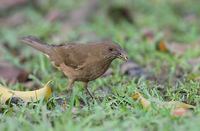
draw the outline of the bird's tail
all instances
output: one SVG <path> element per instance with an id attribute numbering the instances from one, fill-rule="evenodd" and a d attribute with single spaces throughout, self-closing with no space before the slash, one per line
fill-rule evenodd
<path id="1" fill-rule="evenodd" d="M 46 54 L 50 54 L 49 53 L 51 46 L 50 46 L 43 42 L 39 39 L 33 36 L 24 36 L 26 37 L 22 37 L 20 40 L 30 46 Z"/>

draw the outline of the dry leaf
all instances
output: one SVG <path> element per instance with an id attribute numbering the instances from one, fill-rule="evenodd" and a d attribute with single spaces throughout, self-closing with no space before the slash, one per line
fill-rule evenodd
<path id="1" fill-rule="evenodd" d="M 157 44 L 156 42 L 156 49 L 161 52 L 169 52 L 169 50 L 165 41 L 164 40 L 160 40 Z"/>
<path id="2" fill-rule="evenodd" d="M 176 101 L 170 101 L 168 102 L 163 102 L 162 105 L 163 107 L 168 108 L 179 108 L 190 109 L 194 109 L 195 107 L 195 106 L 187 104 L 182 102 Z"/>
<path id="3" fill-rule="evenodd" d="M 18 67 L 15 67 L 9 63 L 4 61 L 1 61 L 0 64 L 0 78 L 4 79 L 6 82 L 10 83 L 21 82 L 25 82 L 28 78 L 28 74 L 25 70 L 17 68 Z"/>
<path id="4" fill-rule="evenodd" d="M 193 109 L 196 107 L 182 102 L 176 101 L 171 101 L 169 102 L 160 102 L 155 104 L 160 108 L 167 108 L 171 109 L 171 114 L 174 116 L 185 116 L 186 114 L 187 112 L 188 114 L 189 109 Z M 137 92 L 133 94 L 132 97 L 134 100 L 138 100 L 141 104 L 144 109 L 149 109 L 151 106 L 151 102 L 145 98 L 138 92 Z"/>
<path id="5" fill-rule="evenodd" d="M 169 43 L 163 40 L 161 40 L 157 42 L 156 45 L 156 49 L 161 52 L 169 53 L 177 56 L 181 56 L 182 55 L 190 49 L 191 50 L 195 48 L 200 48 L 199 43 L 199 41 L 189 44 L 181 43 L 173 42 Z"/>
<path id="6" fill-rule="evenodd" d="M 127 61 L 129 62 L 124 63 L 121 65 L 121 69 L 120 70 L 122 74 L 125 74 L 129 76 L 140 77 L 142 76 L 145 77 L 147 76 L 146 72 L 144 71 L 142 67 L 141 67 L 137 64 L 131 61 Z"/>
<path id="7" fill-rule="evenodd" d="M 172 109 L 171 114 L 172 116 L 179 117 L 188 115 L 189 111 L 188 109 L 182 108 L 177 108 L 173 110 Z"/>

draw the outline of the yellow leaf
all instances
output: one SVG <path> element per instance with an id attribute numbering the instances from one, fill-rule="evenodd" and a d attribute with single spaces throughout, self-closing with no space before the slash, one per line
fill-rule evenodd
<path id="1" fill-rule="evenodd" d="M 170 108 L 179 108 L 190 109 L 194 109 L 195 107 L 195 106 L 187 104 L 182 102 L 176 101 L 170 101 L 168 102 L 164 102 L 161 104 L 165 107 Z"/>
<path id="2" fill-rule="evenodd" d="M 143 108 L 147 109 L 151 106 L 151 102 L 149 101 L 145 98 L 138 92 L 136 92 L 136 93 L 132 95 L 132 98 L 135 100 L 139 100 Z"/>

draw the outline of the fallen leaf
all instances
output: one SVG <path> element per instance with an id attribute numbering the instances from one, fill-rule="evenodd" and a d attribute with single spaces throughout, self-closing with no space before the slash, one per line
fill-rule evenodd
<path id="1" fill-rule="evenodd" d="M 175 108 L 173 109 L 180 108 L 189 109 L 193 109 L 196 107 L 192 105 L 191 105 L 178 101 L 171 101 L 167 102 L 163 102 L 161 105 L 162 107 L 169 108 Z"/>
<path id="2" fill-rule="evenodd" d="M 169 50 L 165 41 L 164 40 L 160 40 L 160 41 L 156 43 L 156 49 L 161 52 L 169 52 Z"/>
<path id="3" fill-rule="evenodd" d="M 147 74 L 142 67 L 141 67 L 137 64 L 131 61 L 127 61 L 129 62 L 124 63 L 121 65 L 121 69 L 120 70 L 122 74 L 125 74 L 129 76 L 140 77 L 142 76 L 145 77 L 147 76 Z"/>
<path id="4" fill-rule="evenodd" d="M 173 109 L 171 112 L 171 115 L 176 117 L 180 117 L 188 115 L 189 111 L 188 109 L 182 108 L 175 108 L 177 109 Z"/>
<path id="5" fill-rule="evenodd" d="M 24 82 L 28 79 L 28 73 L 24 70 L 16 67 L 10 64 L 9 62 L 1 61 L 0 64 L 0 78 L 5 80 L 5 81 L 9 83 Z"/>
<path id="6" fill-rule="evenodd" d="M 189 50 L 191 50 L 195 48 L 200 48 L 199 43 L 200 42 L 196 42 L 189 44 L 182 43 L 172 42 L 169 43 L 162 39 L 163 40 L 158 41 L 156 44 L 156 49 L 161 52 L 168 53 L 173 54 L 171 55 L 181 56 L 187 52 Z"/>
<path id="7" fill-rule="evenodd" d="M 169 108 L 171 110 L 171 114 L 174 116 L 183 116 L 187 114 L 185 113 L 187 113 L 189 109 L 194 109 L 195 107 L 195 106 L 184 103 L 183 102 L 175 101 L 163 102 L 161 101 L 157 102 L 159 101 L 155 101 L 156 106 L 159 108 Z M 151 107 L 151 103 L 153 102 L 151 102 L 145 98 L 138 92 L 137 92 L 132 95 L 132 99 L 137 100 L 139 101 L 144 109 L 149 109 Z"/>
<path id="8" fill-rule="evenodd" d="M 138 100 L 141 104 L 144 109 L 146 109 L 150 108 L 151 104 L 152 103 L 145 98 L 138 92 L 137 92 L 133 94 L 132 97 L 134 100 Z"/>

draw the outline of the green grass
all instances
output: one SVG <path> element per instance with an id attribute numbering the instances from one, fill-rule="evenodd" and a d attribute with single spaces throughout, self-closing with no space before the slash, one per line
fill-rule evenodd
<path id="1" fill-rule="evenodd" d="M 49 131 L 78 130 L 108 130 L 161 131 L 172 131 L 177 130 L 188 131 L 186 130 L 194 131 L 199 130 L 200 113 L 200 97 L 199 92 L 200 86 L 199 82 L 188 78 L 188 76 L 195 75 L 199 76 L 200 72 L 191 72 L 191 66 L 187 62 L 191 59 L 200 56 L 200 51 L 196 49 L 189 50 L 180 57 L 175 56 L 165 53 L 158 52 L 155 47 L 155 40 L 162 38 L 168 41 L 173 41 L 183 43 L 190 44 L 199 39 L 200 29 L 199 21 L 200 10 L 199 6 L 200 2 L 193 0 L 189 1 L 185 0 L 181 1 L 177 0 L 138 0 L 123 2 L 119 0 L 111 3 L 114 5 L 120 4 L 129 7 L 134 16 L 134 23 L 129 23 L 125 21 L 117 23 L 113 22 L 105 13 L 109 7 L 106 0 L 101 2 L 101 8 L 97 15 L 92 16 L 92 20 L 89 22 L 77 27 L 68 34 L 62 41 L 80 41 L 84 42 L 92 40 L 91 35 L 80 36 L 85 33 L 93 32 L 99 37 L 105 39 L 110 38 L 118 43 L 127 50 L 130 59 L 143 67 L 147 67 L 148 71 L 164 81 L 160 83 L 142 78 L 131 78 L 120 73 L 120 67 L 121 61 L 117 60 L 113 62 L 112 67 L 114 71 L 114 75 L 104 78 L 100 78 L 90 83 L 90 90 L 99 98 L 93 101 L 83 89 L 80 83 L 75 84 L 72 96 L 67 96 L 67 107 L 66 109 L 56 102 L 57 97 L 65 97 L 64 91 L 67 83 L 66 79 L 58 70 L 54 69 L 46 57 L 42 54 L 34 50 L 18 41 L 18 37 L 29 35 L 35 35 L 51 43 L 57 42 L 51 37 L 57 34 L 62 34 L 61 29 L 62 21 L 52 23 L 45 21 L 41 12 L 36 10 L 31 6 L 26 6 L 17 10 L 25 14 L 27 21 L 23 24 L 16 27 L 1 27 L 0 32 L 0 43 L 7 43 L 12 49 L 17 50 L 27 58 L 26 63 L 21 64 L 18 57 L 14 56 L 8 49 L 3 51 L 7 54 L 2 58 L 7 60 L 19 67 L 24 68 L 30 72 L 30 78 L 39 83 L 45 83 L 50 80 L 53 80 L 53 97 L 47 102 L 41 101 L 37 103 L 31 103 L 26 105 L 18 106 L 1 105 L 0 122 L 0 127 L 1 131 L 16 131 L 39 130 L 43 131 L 48 129 Z M 140 91 L 147 99 L 157 99 L 161 101 L 168 101 L 173 100 L 182 101 L 196 106 L 196 109 L 192 111 L 191 115 L 184 117 L 173 117 L 169 109 L 159 109 L 155 108 L 147 111 L 136 101 L 132 100 L 131 95 L 136 91 Z M 61 2 L 54 4 L 44 3 L 43 13 L 53 8 L 57 8 L 64 12 L 72 10 L 78 7 L 77 2 L 68 2 L 68 5 Z M 149 42 L 142 38 L 142 30 L 149 27 L 155 34 L 153 41 Z M 16 90 L 21 89 L 27 90 L 21 83 L 8 85 L 9 87 Z M 187 21 L 184 17 L 189 14 L 196 15 L 195 21 Z M 165 30 L 171 30 L 171 34 L 165 35 Z M 179 80 L 176 76 L 177 71 L 182 76 Z M 182 72 L 177 70 L 183 70 Z"/>

